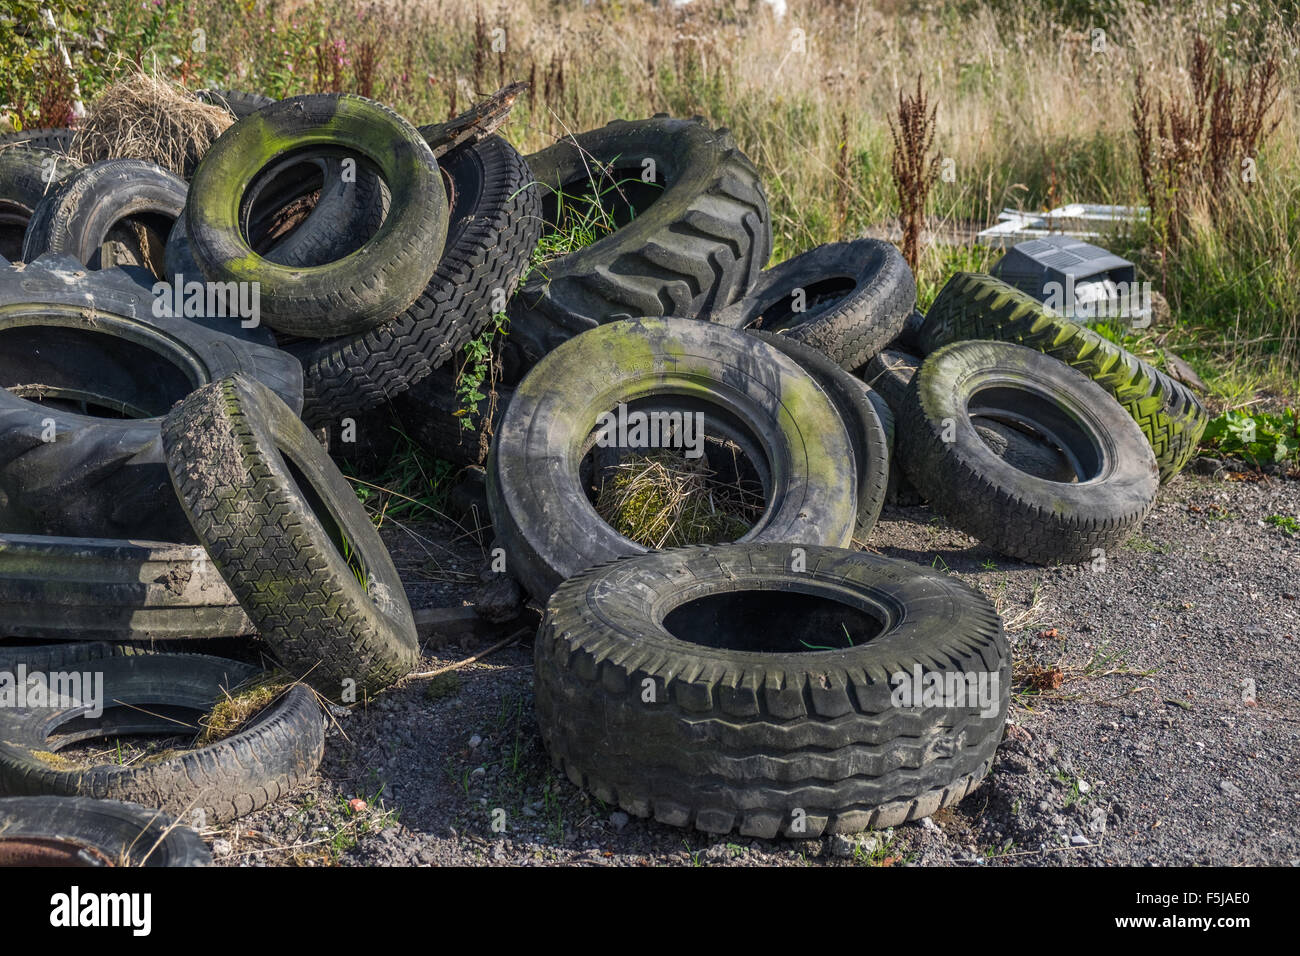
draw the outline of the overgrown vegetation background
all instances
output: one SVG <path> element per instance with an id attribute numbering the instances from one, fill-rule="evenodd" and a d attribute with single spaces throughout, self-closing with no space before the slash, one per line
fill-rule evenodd
<path id="1" fill-rule="evenodd" d="M 1175 327 L 1158 330 L 1160 346 L 1180 350 L 1205 375 L 1222 408 L 1253 400 L 1260 390 L 1291 399 L 1300 361 L 1300 123 L 1296 110 L 1298 3 L 1142 2 L 1138 0 L 994 0 L 935 3 L 900 0 L 791 0 L 781 20 L 757 0 L 700 0 L 681 8 L 639 0 L 515 0 L 505 3 L 458 0 L 86 0 L 5 0 L 0 38 L 0 109 L 14 126 L 66 125 L 72 118 L 75 79 L 88 102 L 130 63 L 190 86 L 247 89 L 278 97 L 305 92 L 350 90 L 388 102 L 416 123 L 436 122 L 513 79 L 532 82 L 504 132 L 525 153 L 615 117 L 697 114 L 730 129 L 764 173 L 774 216 L 777 261 L 815 245 L 897 223 L 901 204 L 890 173 L 900 91 L 915 95 L 918 74 L 936 122 L 931 158 L 939 164 L 925 203 L 927 234 L 989 225 L 1003 207 L 1042 209 L 1073 201 L 1155 205 L 1152 222 L 1117 249 L 1132 255 L 1173 304 Z M 924 305 L 954 268 L 985 268 L 997 252 L 921 239 L 918 270 Z M 1259 129 L 1228 136 L 1227 151 L 1195 130 L 1195 108 L 1202 104 L 1208 124 L 1216 70 L 1233 91 L 1232 116 L 1258 117 Z M 64 68 L 41 9 L 52 11 L 67 46 L 73 70 Z"/>

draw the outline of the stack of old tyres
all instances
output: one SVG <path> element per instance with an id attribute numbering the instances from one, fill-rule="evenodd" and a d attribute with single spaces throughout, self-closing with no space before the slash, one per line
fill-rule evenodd
<path id="1" fill-rule="evenodd" d="M 865 552 L 886 504 L 926 503 L 996 551 L 1043 564 L 1092 560 L 1127 537 L 1195 448 L 1205 414 L 1193 395 L 1132 355 L 987 276 L 956 275 L 922 315 L 914 277 L 893 245 L 872 238 L 828 243 L 771 266 L 772 222 L 759 172 L 727 131 L 697 119 L 616 120 L 523 157 L 503 136 L 454 122 L 418 127 L 380 103 L 345 93 L 274 99 L 215 89 L 201 94 L 237 119 L 181 177 L 130 156 L 82 165 L 67 157 L 67 131 L 35 132 L 0 145 L 0 667 L 100 676 L 104 701 L 53 699 L 0 710 L 0 823 L 18 816 L 23 841 L 62 828 L 91 853 L 107 853 L 164 816 L 203 830 L 267 806 L 310 778 L 326 747 L 322 697 L 336 708 L 370 700 L 416 669 L 421 649 L 403 579 L 338 460 L 383 462 L 403 438 L 482 479 L 502 570 L 544 613 L 534 649 L 538 728 L 555 764 L 574 782 L 628 813 L 711 832 L 794 837 L 898 825 L 963 799 L 987 774 L 1007 716 L 1011 659 L 998 615 L 987 598 L 945 573 Z M 648 448 L 686 458 L 687 423 L 699 420 L 698 472 L 735 491 L 749 518 L 690 548 L 625 538 L 595 507 L 602 484 Z M 145 735 L 176 738 L 152 761 L 88 764 L 82 742 Z M 159 859 L 201 863 L 204 847 L 180 836 Z M 924 698 L 918 684 L 965 682 L 964 697 Z M 670 423 L 651 440 L 626 424 L 632 414 Z M 218 719 L 231 702 L 245 702 L 253 719 Z"/>

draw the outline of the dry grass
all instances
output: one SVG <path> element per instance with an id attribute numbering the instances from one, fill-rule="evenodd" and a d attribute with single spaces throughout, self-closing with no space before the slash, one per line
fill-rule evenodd
<path id="1" fill-rule="evenodd" d="M 234 734 L 293 685 L 283 674 L 271 673 L 230 692 L 226 690 L 224 698 L 217 703 L 209 714 L 200 719 L 201 729 L 195 741 L 194 747 L 204 747 L 224 739 Z"/>
<path id="2" fill-rule="evenodd" d="M 225 108 L 205 103 L 178 85 L 140 72 L 132 72 L 105 89 L 92 104 L 84 121 L 78 128 L 71 149 L 73 157 L 87 163 L 109 158 L 134 158 L 152 162 L 180 176 L 188 176 L 211 144 L 235 119 Z"/>
<path id="3" fill-rule="evenodd" d="M 647 547 L 657 549 L 737 540 L 747 532 L 762 511 L 762 497 L 737 485 L 721 485 L 702 459 L 691 460 L 670 452 L 660 452 L 655 454 L 630 456 L 615 466 L 602 483 L 595 506 L 598 514 L 622 535 Z"/>

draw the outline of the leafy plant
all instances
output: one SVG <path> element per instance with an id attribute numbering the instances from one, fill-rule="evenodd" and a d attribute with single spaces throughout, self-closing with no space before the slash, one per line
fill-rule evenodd
<path id="1" fill-rule="evenodd" d="M 1272 463 L 1285 463 L 1300 464 L 1300 412 L 1295 408 L 1289 408 L 1280 413 L 1250 412 L 1243 410 L 1231 410 L 1210 421 L 1203 436 L 1203 444 L 1221 453 L 1236 456 L 1255 466 Z"/>

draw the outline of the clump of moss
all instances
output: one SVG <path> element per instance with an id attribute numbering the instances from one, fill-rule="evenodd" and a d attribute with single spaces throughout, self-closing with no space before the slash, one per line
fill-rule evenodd
<path id="1" fill-rule="evenodd" d="M 664 450 L 655 454 L 630 456 L 612 468 L 600 487 L 595 506 L 599 515 L 622 535 L 647 547 L 656 549 L 732 541 L 745 535 L 762 510 L 761 500 L 756 502 L 754 494 L 738 486 L 720 484 L 703 459 L 690 459 Z"/>
<path id="2" fill-rule="evenodd" d="M 44 763 L 58 770 L 77 770 L 80 765 L 76 762 L 53 752 L 47 751 L 32 751 L 32 756 Z"/>
<path id="3" fill-rule="evenodd" d="M 431 702 L 436 702 L 455 695 L 460 691 L 461 683 L 459 675 L 450 672 L 439 675 L 431 680 L 427 686 L 424 693 L 425 698 Z"/>

